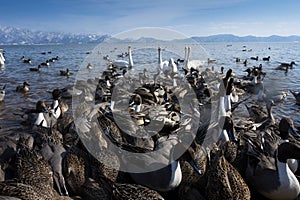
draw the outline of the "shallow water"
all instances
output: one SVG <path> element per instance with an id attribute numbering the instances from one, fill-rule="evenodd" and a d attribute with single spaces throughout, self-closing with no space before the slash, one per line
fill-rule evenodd
<path id="1" fill-rule="evenodd" d="M 111 44 L 107 45 L 100 45 L 94 50 L 96 44 L 70 44 L 66 45 L 18 45 L 0 46 L 0 48 L 5 50 L 6 65 L 0 71 L 0 85 L 7 83 L 5 101 L 0 104 L 0 135 L 7 135 L 22 130 L 21 119 L 16 113 L 22 113 L 20 108 L 35 108 L 35 103 L 39 100 L 44 100 L 49 103 L 52 95 L 47 91 L 52 91 L 56 87 L 61 88 L 74 83 L 77 78 L 92 78 L 101 76 L 101 72 L 106 66 L 107 61 L 103 60 L 103 56 L 108 55 L 113 59 L 129 59 L 127 58 L 118 58 L 116 55 L 127 51 L 126 45 Z M 268 73 L 264 80 L 267 90 L 300 90 L 299 68 L 300 62 L 299 54 L 300 48 L 300 43 L 207 43 L 201 45 L 206 51 L 203 51 L 193 44 L 190 44 L 192 53 L 191 59 L 199 58 L 203 59 L 207 57 L 218 60 L 214 66 L 215 70 L 219 70 L 222 65 L 225 69 L 232 68 L 237 77 L 247 74 L 244 71 L 248 67 L 257 66 L 262 63 L 264 71 Z M 133 51 L 133 58 L 135 66 L 135 73 L 138 74 L 146 66 L 150 74 L 156 72 L 157 62 L 157 45 L 153 44 L 145 46 L 131 44 Z M 274 113 L 277 120 L 284 116 L 292 118 L 296 125 L 300 126 L 300 106 L 295 105 L 295 100 L 291 93 L 288 93 L 286 100 L 274 107 Z M 176 45 L 172 46 L 164 46 L 163 57 L 165 58 L 174 57 L 175 59 L 184 57 L 184 45 Z M 59 55 L 59 61 L 51 63 L 49 67 L 42 67 L 41 72 L 39 73 L 29 71 L 29 67 L 36 67 L 41 63 L 48 59 Z M 282 62 L 289 62 L 294 61 L 299 64 L 286 74 L 282 71 L 273 70 Z M 26 94 L 19 93 L 15 92 L 16 87 L 26 81 L 30 84 L 30 91 Z M 60 75 L 60 70 L 65 70 L 67 67 L 74 74 L 68 78 Z M 242 61 L 247 58 L 250 64 L 246 67 L 241 63 L 235 63 L 235 57 L 240 57 Z M 32 65 L 25 64 L 20 60 L 21 56 L 32 59 Z M 245 114 L 245 107 L 241 106 L 237 112 L 240 116 Z M 94 67 L 91 71 L 85 67 L 89 61 Z M 270 62 L 263 62 L 262 57 L 271 56 Z M 259 61 L 249 59 L 253 56 L 259 56 Z M 249 98 L 249 102 L 254 102 L 255 98 Z M 80 69 L 80 76 L 76 76 Z M 42 52 L 46 52 L 45 56 Z M 248 51 L 241 51 L 244 49 Z"/>

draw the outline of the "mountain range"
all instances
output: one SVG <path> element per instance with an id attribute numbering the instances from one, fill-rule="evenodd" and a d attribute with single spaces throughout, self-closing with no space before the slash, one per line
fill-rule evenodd
<path id="1" fill-rule="evenodd" d="M 0 44 L 48 44 L 81 43 L 99 43 L 103 41 L 104 39 L 108 37 L 108 35 L 85 34 L 75 34 L 55 32 L 35 31 L 34 31 L 12 27 L 1 27 L 0 25 Z"/>
<path id="2" fill-rule="evenodd" d="M 111 37 L 108 35 L 86 34 L 76 34 L 55 32 L 35 31 L 30 30 L 4 26 L 0 26 L 0 44 L 56 44 L 79 43 L 100 43 L 106 39 Z M 194 40 L 198 42 L 300 42 L 300 36 L 280 36 L 274 35 L 266 37 L 248 36 L 238 36 L 230 34 L 218 34 L 220 35 L 202 36 L 195 36 L 188 39 L 186 41 Z M 152 38 L 141 38 L 137 40 L 126 39 L 126 42 L 155 42 L 156 40 Z"/>

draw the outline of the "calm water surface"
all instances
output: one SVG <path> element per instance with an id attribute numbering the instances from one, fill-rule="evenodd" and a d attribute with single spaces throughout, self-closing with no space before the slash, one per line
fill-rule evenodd
<path id="1" fill-rule="evenodd" d="M 127 50 L 124 46 L 118 46 L 118 44 L 111 44 L 94 50 L 96 44 L 70 44 L 66 45 L 18 45 L 0 46 L 5 52 L 6 63 L 4 67 L 0 69 L 0 85 L 7 83 L 5 101 L 0 104 L 0 135 L 6 135 L 22 130 L 21 122 L 21 118 L 13 113 L 20 113 L 22 108 L 34 108 L 37 101 L 42 99 L 50 103 L 51 99 L 50 91 L 57 87 L 62 88 L 68 85 L 74 84 L 78 70 L 87 77 L 101 76 L 101 72 L 106 66 L 107 62 L 103 60 L 103 56 L 108 55 L 113 59 L 119 59 L 116 55 Z M 237 77 L 247 74 L 242 71 L 249 67 L 263 65 L 263 69 L 268 73 L 264 81 L 267 89 L 272 90 L 288 90 L 290 89 L 300 91 L 300 56 L 299 58 L 300 47 L 300 43 L 235 43 L 231 44 L 225 43 L 207 43 L 202 45 L 207 54 L 202 57 L 208 56 L 212 59 L 216 59 L 215 70 L 219 70 L 222 65 L 225 69 L 232 68 Z M 149 73 L 154 73 L 157 66 L 157 47 L 153 48 L 144 48 L 132 44 L 133 50 L 133 58 L 136 68 L 136 73 L 141 72 L 139 65 L 148 65 Z M 286 100 L 274 107 L 274 114 L 278 120 L 283 116 L 292 118 L 299 127 L 300 123 L 300 106 L 295 105 L 294 97 L 289 93 Z M 59 62 L 51 63 L 49 67 L 43 67 L 39 73 L 29 71 L 29 68 L 37 66 L 48 59 L 59 55 Z M 184 54 L 184 48 L 180 49 L 173 49 L 170 47 L 163 52 L 165 59 L 175 56 L 183 58 Z M 296 66 L 286 74 L 282 71 L 273 70 L 282 62 L 290 62 L 295 61 L 298 65 Z M 29 82 L 30 86 L 30 91 L 26 94 L 19 93 L 15 92 L 16 87 L 25 81 Z M 65 70 L 67 67 L 74 74 L 68 78 L 60 75 L 60 70 Z M 239 57 L 243 60 L 248 59 L 249 63 L 247 67 L 240 63 L 235 62 L 235 57 Z M 21 56 L 32 59 L 32 65 L 25 64 L 20 60 Z M 246 107 L 242 105 L 237 112 L 241 115 L 246 115 Z M 89 61 L 94 67 L 92 70 L 84 69 Z M 192 45 L 192 59 L 203 53 L 193 52 L 194 49 Z M 263 62 L 262 57 L 272 56 L 270 62 Z M 259 56 L 259 61 L 249 59 L 253 56 Z M 254 102 L 254 98 L 248 100 Z M 174 48 L 179 48 L 175 44 Z M 41 53 L 46 51 L 46 55 Z M 244 49 L 248 51 L 241 51 Z"/>

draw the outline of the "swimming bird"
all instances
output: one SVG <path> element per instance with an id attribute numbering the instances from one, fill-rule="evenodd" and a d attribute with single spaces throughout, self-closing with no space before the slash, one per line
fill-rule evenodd
<path id="1" fill-rule="evenodd" d="M 39 64 L 42 66 L 48 66 L 46 67 L 50 66 L 49 60 L 47 60 L 44 62 Z"/>
<path id="2" fill-rule="evenodd" d="M 274 69 L 279 70 L 286 70 L 290 68 L 292 68 L 294 67 L 292 66 L 297 64 L 293 61 L 290 63 L 282 63 L 276 68 Z"/>
<path id="3" fill-rule="evenodd" d="M 264 58 L 261 60 L 266 61 L 270 61 L 270 56 L 266 57 L 262 57 Z"/>
<path id="4" fill-rule="evenodd" d="M 129 61 L 121 60 L 115 60 L 111 62 L 112 66 L 120 69 L 127 68 L 132 69 L 134 65 L 133 62 L 131 50 L 131 46 L 128 46 L 128 56 Z"/>
<path id="5" fill-rule="evenodd" d="M 30 86 L 28 82 L 26 82 L 26 81 L 22 83 L 24 84 L 16 87 L 16 92 L 21 92 L 25 93 L 29 91 L 29 87 L 27 86 Z"/>
<path id="6" fill-rule="evenodd" d="M 41 68 L 41 64 L 40 66 L 39 64 L 37 68 L 29 68 L 30 71 L 33 71 L 40 72 Z"/>
<path id="7" fill-rule="evenodd" d="M 300 105 L 300 92 L 296 92 L 296 91 L 291 90 L 289 91 L 293 94 L 294 98 L 295 96 L 296 104 Z"/>
<path id="8" fill-rule="evenodd" d="M 70 76 L 71 74 L 71 73 L 68 68 L 65 70 L 60 70 L 60 75 L 63 76 Z"/>
<path id="9" fill-rule="evenodd" d="M 59 56 L 55 56 L 57 57 L 53 57 L 51 58 L 52 62 L 58 61 L 59 60 Z"/>
<path id="10" fill-rule="evenodd" d="M 86 68 L 91 70 L 92 68 L 93 70 L 93 67 L 89 62 Z"/>
<path id="11" fill-rule="evenodd" d="M 158 67 L 160 68 L 157 68 L 161 71 L 165 70 L 163 69 L 166 68 L 168 66 L 169 62 L 170 61 L 164 60 L 166 61 L 162 61 L 162 50 L 160 46 L 158 49 Z"/>
<path id="12" fill-rule="evenodd" d="M 265 90 L 264 85 L 264 83 L 262 81 L 257 84 L 257 85 L 259 89 L 257 96 L 257 100 L 260 101 L 264 101 L 273 100 L 274 103 L 276 103 L 280 102 L 285 99 L 286 95 L 287 97 L 287 92 L 283 91 L 271 91 Z"/>
<path id="13" fill-rule="evenodd" d="M 33 64 L 32 63 L 32 62 L 30 58 L 28 59 L 23 59 L 23 63 Z"/>
<path id="14" fill-rule="evenodd" d="M 254 57 L 249 58 L 252 60 L 254 60 L 258 61 L 258 56 Z"/>
<path id="15" fill-rule="evenodd" d="M 212 59 L 208 58 L 207 63 L 208 61 L 208 64 L 216 63 L 218 61 L 216 59 Z"/>
<path id="16" fill-rule="evenodd" d="M 4 100 L 5 95 L 5 91 L 6 85 L 5 83 L 2 88 L 1 90 L 0 88 L 0 102 Z"/>

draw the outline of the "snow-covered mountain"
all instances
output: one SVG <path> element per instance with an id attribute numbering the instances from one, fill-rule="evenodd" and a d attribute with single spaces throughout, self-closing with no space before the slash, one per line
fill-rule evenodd
<path id="1" fill-rule="evenodd" d="M 0 26 L 0 44 L 51 44 L 64 43 L 62 44 L 71 43 L 100 43 L 106 39 L 110 39 L 109 42 L 133 42 L 148 43 L 163 42 L 152 38 L 147 38 L 143 37 L 136 40 L 128 39 L 121 40 L 112 38 L 108 35 L 86 34 L 75 34 L 54 32 L 34 31 L 12 27 L 8 27 Z M 242 37 L 230 34 L 218 34 L 220 35 L 202 36 L 196 36 L 188 39 L 182 40 L 174 40 L 174 42 L 189 42 L 193 41 L 202 42 L 300 42 L 300 36 L 279 36 L 275 35 L 267 37 L 246 36 L 242 36 Z"/>
<path id="2" fill-rule="evenodd" d="M 0 26 L 0 44 L 46 44 L 69 43 L 99 43 L 103 41 L 103 40 L 109 36 L 106 35 L 84 34 L 73 34 L 54 32 L 34 31 L 12 27 L 8 27 Z"/>

